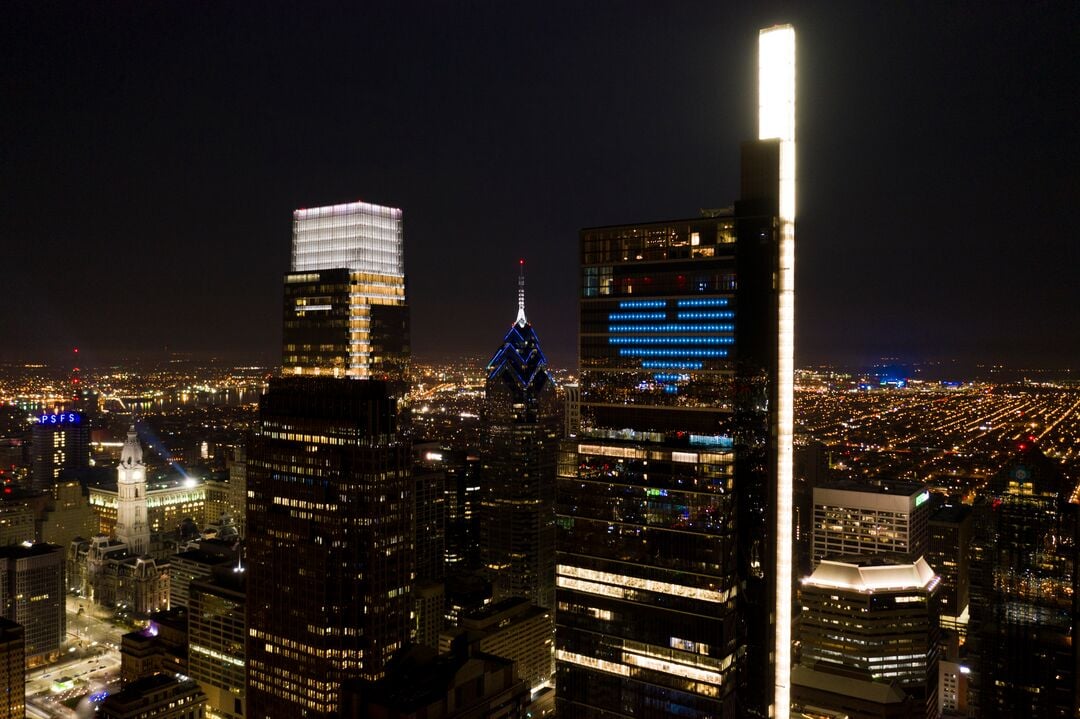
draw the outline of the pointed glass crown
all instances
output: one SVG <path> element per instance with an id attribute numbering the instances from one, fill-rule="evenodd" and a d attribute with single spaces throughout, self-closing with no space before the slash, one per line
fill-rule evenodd
<path id="1" fill-rule="evenodd" d="M 486 366 L 488 381 L 493 380 L 497 376 L 501 375 L 506 383 L 515 393 L 523 395 L 537 393 L 551 382 L 547 372 L 547 361 L 541 349 L 537 335 L 525 316 L 524 259 L 519 262 L 518 307 L 516 319 L 504 337 L 502 345 Z"/>

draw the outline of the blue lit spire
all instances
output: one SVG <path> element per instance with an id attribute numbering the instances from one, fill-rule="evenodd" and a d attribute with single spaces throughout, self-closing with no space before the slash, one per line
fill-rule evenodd
<path id="1" fill-rule="evenodd" d="M 536 397 L 542 390 L 551 385 L 551 380 L 547 372 L 547 361 L 540 347 L 538 337 L 526 317 L 525 310 L 524 279 L 524 259 L 519 264 L 518 297 L 518 307 L 516 319 L 503 339 L 502 345 L 486 366 L 489 382 L 500 375 L 508 387 L 515 395 Z"/>

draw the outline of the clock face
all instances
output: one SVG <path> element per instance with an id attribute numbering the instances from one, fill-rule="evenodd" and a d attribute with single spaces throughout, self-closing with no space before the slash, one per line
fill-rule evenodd
<path id="1" fill-rule="evenodd" d="M 1029 478 L 1029 473 L 1026 469 L 1022 467 L 1018 467 L 1014 472 L 1014 476 L 1017 480 L 1021 481 L 1025 480 Z"/>

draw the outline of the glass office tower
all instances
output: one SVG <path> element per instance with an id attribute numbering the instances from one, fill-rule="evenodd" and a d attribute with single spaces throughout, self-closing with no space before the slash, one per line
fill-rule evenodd
<path id="1" fill-rule="evenodd" d="M 408 642 L 411 625 L 411 588 L 414 571 L 412 476 L 407 447 L 396 438 L 395 406 L 383 382 L 323 378 L 288 378 L 272 381 L 268 392 L 261 397 L 258 423 L 248 451 L 247 559 L 248 625 L 247 658 L 247 716 L 253 719 L 337 717 L 341 681 L 354 677 L 378 680 L 390 656 Z"/>
<path id="2" fill-rule="evenodd" d="M 408 313 L 406 304 L 401 209 L 359 202 L 294 211 L 291 268 L 285 279 L 283 370 L 285 374 L 380 379 L 391 382 L 405 382 L 410 354 Z"/>
<path id="3" fill-rule="evenodd" d="M 519 277 L 519 304 L 517 317 L 486 367 L 487 376 L 482 418 L 485 431 L 482 471 L 484 492 L 482 503 L 482 553 L 487 575 L 492 582 L 495 601 L 517 595 L 549 609 L 554 605 L 554 518 L 556 453 L 561 427 L 560 404 L 536 332 L 525 316 L 523 276 Z"/>
<path id="4" fill-rule="evenodd" d="M 565 717 L 787 717 L 789 709 L 791 566 L 791 362 L 793 319 L 793 195 L 791 137 L 771 134 L 763 120 L 762 139 L 743 145 L 742 198 L 733 209 L 706 213 L 698 218 L 584 229 L 581 233 L 580 335 L 581 428 L 578 437 L 561 444 L 557 483 L 556 652 L 559 713 Z M 788 26 L 763 32 L 763 114 L 771 78 L 765 78 L 767 33 L 780 32 L 791 41 L 779 48 L 791 76 L 778 75 L 793 91 L 794 34 Z"/>

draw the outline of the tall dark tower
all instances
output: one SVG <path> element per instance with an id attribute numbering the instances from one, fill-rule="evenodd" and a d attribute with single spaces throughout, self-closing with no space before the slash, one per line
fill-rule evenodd
<path id="1" fill-rule="evenodd" d="M 991 479 L 974 505 L 968 645 L 972 659 L 972 701 L 977 716 L 993 719 L 1008 717 L 1074 717 L 1080 700 L 1077 684 L 1077 599 L 1080 595 L 1077 570 L 1077 508 L 1073 501 L 1075 485 L 1067 480 L 1059 463 L 1046 457 L 1031 441 L 1024 441 L 1017 455 Z"/>
<path id="2" fill-rule="evenodd" d="M 488 365 L 482 418 L 486 429 L 486 443 L 482 457 L 483 498 L 481 527 L 483 564 L 492 581 L 495 600 L 511 596 L 526 597 L 541 607 L 554 607 L 554 543 L 555 461 L 560 425 L 559 403 L 536 332 L 525 317 L 523 259 L 519 277 L 517 316 Z"/>
<path id="3" fill-rule="evenodd" d="M 387 659 L 409 639 L 413 567 L 412 480 L 408 450 L 396 437 L 395 407 L 384 382 L 324 378 L 290 378 L 273 381 L 261 400 L 258 423 L 248 451 L 247 545 L 248 717 L 257 719 L 337 717 L 341 682 L 346 678 L 380 679 Z"/>
<path id="4" fill-rule="evenodd" d="M 696 218 L 582 229 L 581 235 L 580 337 L 581 425 L 577 438 L 563 443 L 558 459 L 556 659 L 559 715 L 568 718 L 661 717 L 789 717 L 792 535 L 792 368 L 794 321 L 794 30 L 784 26 L 763 30 L 760 39 L 760 139 L 743 145 L 742 198 L 731 210 L 709 211 Z"/>

